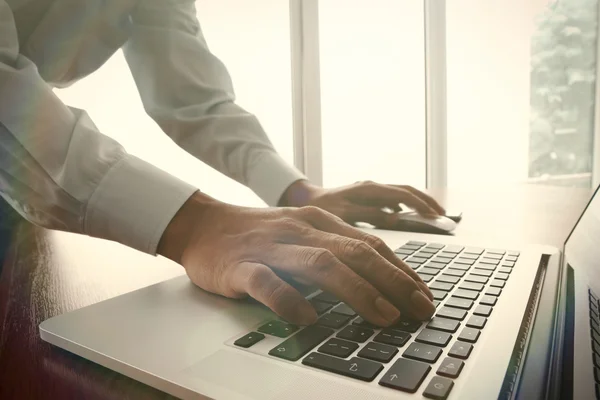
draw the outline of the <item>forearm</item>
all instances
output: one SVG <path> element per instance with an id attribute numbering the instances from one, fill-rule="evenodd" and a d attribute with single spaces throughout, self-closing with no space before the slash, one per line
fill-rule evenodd
<path id="1" fill-rule="evenodd" d="M 256 117 L 236 104 L 232 81 L 226 68 L 220 60 L 210 52 L 199 25 L 193 0 L 182 1 L 166 0 L 146 0 L 140 2 L 132 16 L 133 28 L 130 39 L 123 50 L 147 112 L 176 143 L 188 152 L 220 172 L 250 188 L 270 206 L 276 206 L 286 188 L 299 179 L 307 179 L 300 172 L 281 158 L 276 152 L 273 145 Z"/>

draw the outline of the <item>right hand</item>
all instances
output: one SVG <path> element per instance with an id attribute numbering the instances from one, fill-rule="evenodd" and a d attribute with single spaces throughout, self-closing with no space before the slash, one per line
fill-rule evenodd
<path id="1" fill-rule="evenodd" d="M 279 275 L 287 275 L 319 287 L 344 301 L 366 320 L 379 326 L 388 326 L 397 321 L 401 313 L 409 317 L 422 320 L 429 319 L 435 311 L 432 294 L 417 274 L 396 256 L 382 240 L 350 226 L 334 215 L 315 207 L 291 208 L 244 208 L 223 203 L 197 192 L 182 207 L 167 228 L 160 242 L 158 252 L 184 266 L 189 277 L 194 283 L 205 290 L 232 298 L 242 298 L 248 295 L 261 302 L 283 318 L 295 324 L 306 325 L 316 322 L 317 315 L 310 303 L 294 288 L 281 279 Z"/>

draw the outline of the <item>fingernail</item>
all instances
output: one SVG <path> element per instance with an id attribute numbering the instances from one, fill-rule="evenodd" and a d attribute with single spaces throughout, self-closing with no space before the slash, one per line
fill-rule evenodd
<path id="1" fill-rule="evenodd" d="M 414 309 L 414 313 L 424 319 L 430 318 L 435 311 L 435 307 L 431 301 L 419 290 L 415 290 L 411 295 L 411 302 Z"/>
<path id="2" fill-rule="evenodd" d="M 400 316 L 400 311 L 385 299 L 382 297 L 378 297 L 375 302 L 376 307 L 382 317 L 389 322 L 393 322 L 397 320 Z"/>
<path id="3" fill-rule="evenodd" d="M 423 293 L 427 295 L 432 302 L 434 299 L 433 295 L 428 286 L 423 283 L 418 282 L 417 284 L 421 289 Z"/>

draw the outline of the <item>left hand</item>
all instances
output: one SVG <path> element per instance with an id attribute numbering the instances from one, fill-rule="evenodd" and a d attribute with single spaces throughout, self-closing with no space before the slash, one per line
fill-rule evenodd
<path id="1" fill-rule="evenodd" d="M 378 228 L 394 230 L 397 225 L 396 213 L 401 210 L 401 203 L 415 210 L 425 216 L 435 217 L 441 215 L 445 215 L 445 210 L 430 196 L 410 186 L 402 185 L 387 185 L 368 181 L 358 182 L 351 185 L 330 189 L 326 189 L 315 186 L 306 181 L 302 180 L 294 183 L 288 188 L 282 197 L 280 205 L 297 207 L 308 206 L 315 206 L 325 210 L 339 217 L 348 223 L 365 222 L 373 225 Z M 390 209 L 394 213 L 384 212 L 384 208 Z"/>

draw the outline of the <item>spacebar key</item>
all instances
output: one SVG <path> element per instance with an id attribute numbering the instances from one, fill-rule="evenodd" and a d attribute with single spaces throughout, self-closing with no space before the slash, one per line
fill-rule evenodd
<path id="1" fill-rule="evenodd" d="M 334 331 L 331 329 L 315 325 L 306 328 L 297 333 L 269 351 L 269 355 L 270 355 L 292 361 L 298 360 L 331 335 Z"/>
<path id="2" fill-rule="evenodd" d="M 383 368 L 382 364 L 358 358 L 353 358 L 349 360 L 346 360 L 318 353 L 313 352 L 303 359 L 302 363 L 309 366 L 314 367 L 335 373 L 365 381 L 372 381 Z"/>

